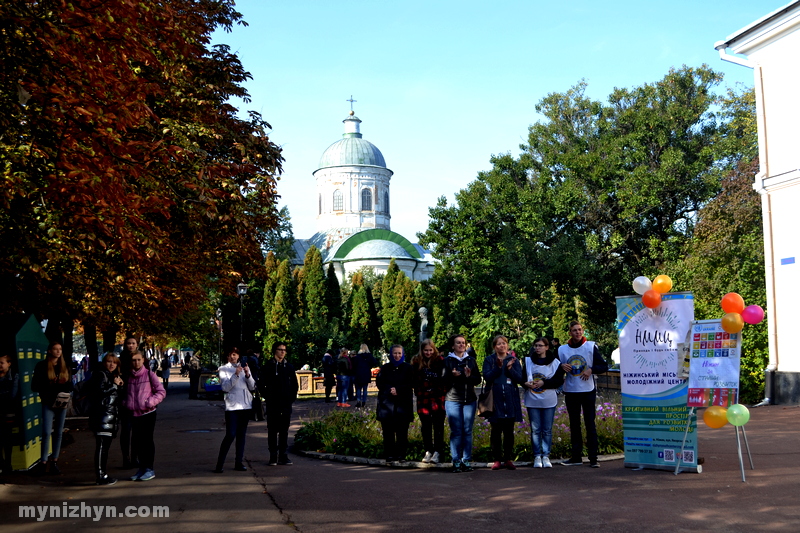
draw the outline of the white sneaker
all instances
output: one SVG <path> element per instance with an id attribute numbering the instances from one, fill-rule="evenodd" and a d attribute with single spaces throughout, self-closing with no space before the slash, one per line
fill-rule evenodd
<path id="1" fill-rule="evenodd" d="M 542 468 L 543 464 L 542 463 L 542 457 L 540 456 L 536 456 L 534 462 L 533 467 L 536 468 Z"/>
<path id="2" fill-rule="evenodd" d="M 542 467 L 545 468 L 552 468 L 552 465 L 550 460 L 549 457 L 545 456 L 543 457 L 542 458 Z"/>
<path id="3" fill-rule="evenodd" d="M 426 452 L 424 458 L 422 459 L 422 463 L 431 463 L 432 461 L 432 455 L 430 452 Z"/>
<path id="4" fill-rule="evenodd" d="M 434 453 L 431 458 L 430 462 L 433 463 L 438 464 L 440 461 L 438 452 L 434 452 Z"/>

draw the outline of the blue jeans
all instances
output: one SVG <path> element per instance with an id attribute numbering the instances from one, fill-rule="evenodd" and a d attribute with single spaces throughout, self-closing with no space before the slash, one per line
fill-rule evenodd
<path id="1" fill-rule="evenodd" d="M 531 429 L 531 442 L 534 457 L 539 456 L 549 457 L 552 440 L 552 428 L 556 406 L 550 408 L 527 408 Z"/>
<path id="2" fill-rule="evenodd" d="M 463 403 L 451 401 L 445 401 L 445 408 L 446 414 L 450 428 L 450 445 L 451 455 L 454 463 L 459 462 L 468 462 L 472 460 L 473 428 L 477 402 L 467 403 Z"/>
<path id="3" fill-rule="evenodd" d="M 337 378 L 337 403 L 347 403 L 349 383 L 350 381 L 350 376 L 342 375 Z"/>
<path id="4" fill-rule="evenodd" d="M 55 461 L 59 457 L 66 416 L 66 409 L 53 409 L 46 405 L 42 404 L 42 429 L 41 462 L 47 461 L 48 457 Z M 50 455 L 50 448 L 51 434 L 53 443 L 53 451 Z"/>
<path id="5" fill-rule="evenodd" d="M 366 403 L 368 395 L 367 392 L 368 388 L 368 384 L 360 385 L 356 384 L 356 401 L 363 403 Z"/>

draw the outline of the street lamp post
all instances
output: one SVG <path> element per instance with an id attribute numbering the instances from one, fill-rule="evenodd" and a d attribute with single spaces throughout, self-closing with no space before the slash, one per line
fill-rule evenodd
<path id="1" fill-rule="evenodd" d="M 216 311 L 216 322 L 218 329 L 218 359 L 221 365 L 223 359 L 221 349 L 222 351 L 222 313 L 221 309 L 217 308 Z"/>
<path id="2" fill-rule="evenodd" d="M 244 298 L 247 293 L 248 289 L 248 285 L 243 282 L 237 285 L 237 293 L 240 298 L 240 344 L 243 344 L 243 306 Z M 240 346 L 240 349 L 243 349 L 243 346 Z"/>

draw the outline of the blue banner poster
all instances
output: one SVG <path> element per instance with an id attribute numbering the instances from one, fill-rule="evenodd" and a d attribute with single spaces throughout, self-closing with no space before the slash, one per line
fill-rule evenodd
<path id="1" fill-rule="evenodd" d="M 678 378 L 678 344 L 683 342 L 692 325 L 694 310 L 693 295 L 689 292 L 663 293 L 661 304 L 653 310 L 645 307 L 640 296 L 617 297 L 617 327 L 619 338 L 625 462 L 625 467 L 642 467 L 665 470 L 674 470 L 681 451 L 689 413 L 687 380 Z M 692 414 L 681 463 L 684 471 L 697 471 L 696 415 Z"/>

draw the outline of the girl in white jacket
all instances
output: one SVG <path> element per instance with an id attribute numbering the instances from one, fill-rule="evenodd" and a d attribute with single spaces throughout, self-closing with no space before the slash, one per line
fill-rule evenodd
<path id="1" fill-rule="evenodd" d="M 253 395 L 250 391 L 255 390 L 256 383 L 246 362 L 239 363 L 240 355 L 238 349 L 233 347 L 228 355 L 228 363 L 219 368 L 220 386 L 225 393 L 225 408 L 226 434 L 221 444 L 215 473 L 222 473 L 226 456 L 232 443 L 236 440 L 235 464 L 234 471 L 247 471 L 243 463 L 243 458 L 247 427 L 251 415 Z"/>

